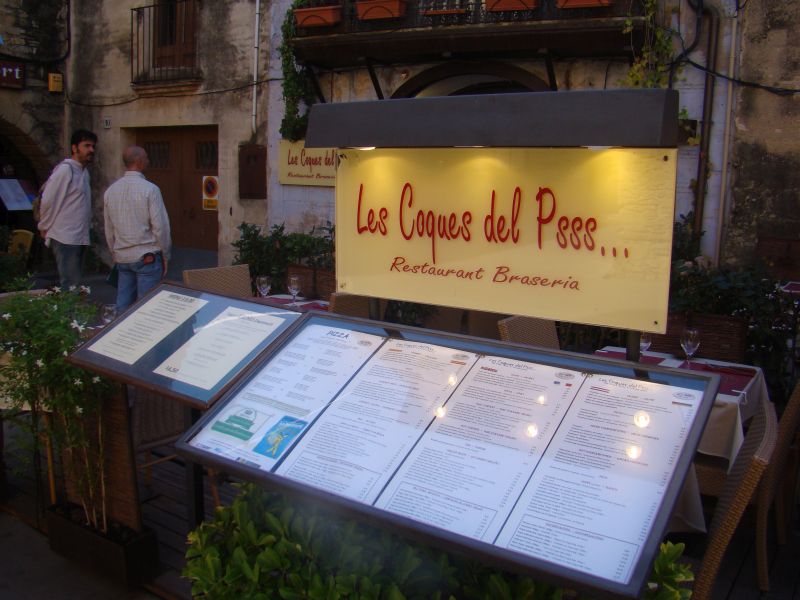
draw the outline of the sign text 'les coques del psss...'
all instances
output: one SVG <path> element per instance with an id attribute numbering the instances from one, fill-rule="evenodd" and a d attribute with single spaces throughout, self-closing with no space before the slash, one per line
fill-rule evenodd
<path id="1" fill-rule="evenodd" d="M 401 300 L 663 333 L 666 324 L 676 175 L 675 149 L 610 148 L 450 148 L 446 149 L 414 149 L 340 150 L 336 184 L 337 274 L 339 291 Z"/>

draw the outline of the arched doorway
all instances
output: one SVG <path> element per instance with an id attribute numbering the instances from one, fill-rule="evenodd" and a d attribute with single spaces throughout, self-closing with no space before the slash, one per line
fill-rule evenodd
<path id="1" fill-rule="evenodd" d="M 546 81 L 515 65 L 495 61 L 467 62 L 458 61 L 444 64 L 426 70 L 413 77 L 402 85 L 392 94 L 392 98 L 404 98 L 517 92 L 546 91 L 551 90 Z"/>

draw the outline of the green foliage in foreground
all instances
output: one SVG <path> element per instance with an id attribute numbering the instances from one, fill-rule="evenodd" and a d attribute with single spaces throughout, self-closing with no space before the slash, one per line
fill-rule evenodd
<path id="1" fill-rule="evenodd" d="M 190 546 L 184 575 L 192 580 L 192 596 L 217 600 L 267 599 L 354 600 L 452 599 L 483 600 L 556 600 L 562 597 L 561 590 L 526 577 L 502 572 L 411 542 L 363 523 L 338 517 L 329 510 L 302 503 L 248 484 L 231 506 L 218 509 L 214 520 L 206 522 L 189 535 Z"/>
<path id="2" fill-rule="evenodd" d="M 252 484 L 245 484 L 231 506 L 218 508 L 215 517 L 190 533 L 186 567 L 183 575 L 191 580 L 193 597 L 220 600 L 293 600 L 298 599 L 321 600 L 557 600 L 563 598 L 564 590 L 526 577 L 494 569 L 467 559 L 414 543 L 370 525 L 336 515 L 334 511 L 264 490 Z M 660 600 L 687 598 L 690 592 L 679 585 L 692 580 L 691 570 L 677 563 L 684 545 L 662 544 L 645 597 Z"/>

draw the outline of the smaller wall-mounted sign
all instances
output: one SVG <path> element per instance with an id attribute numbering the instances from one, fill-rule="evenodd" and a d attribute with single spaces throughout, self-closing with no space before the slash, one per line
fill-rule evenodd
<path id="1" fill-rule="evenodd" d="M 218 204 L 219 182 L 217 176 L 203 176 L 202 188 L 203 194 L 203 209 L 214 211 L 218 210 Z"/>
<path id="2" fill-rule="evenodd" d="M 23 89 L 24 88 L 25 76 L 25 64 L 20 62 L 8 61 L 0 61 L 0 87 Z"/>
<path id="3" fill-rule="evenodd" d="M 336 156 L 334 149 L 316 148 L 306 148 L 303 142 L 291 142 L 281 139 L 280 144 L 279 171 L 279 182 L 284 185 L 319 186 L 335 187 Z"/>

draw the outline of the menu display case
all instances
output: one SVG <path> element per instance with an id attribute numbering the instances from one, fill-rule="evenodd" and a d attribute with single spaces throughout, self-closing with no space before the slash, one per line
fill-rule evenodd
<path id="1" fill-rule="evenodd" d="M 296 321 L 301 314 L 290 309 L 265 305 L 170 284 L 162 284 L 138 302 L 123 315 L 78 349 L 70 358 L 71 362 L 129 384 L 151 390 L 199 409 L 207 409 L 242 370 Z"/>
<path id="2" fill-rule="evenodd" d="M 192 460 L 275 489 L 306 495 L 358 516 L 376 519 L 391 528 L 411 532 L 445 548 L 467 553 L 512 570 L 531 572 L 549 580 L 598 593 L 637 597 L 645 583 L 713 403 L 719 381 L 715 374 L 686 372 L 331 315 L 308 313 L 267 348 L 178 443 L 178 452 Z"/>

